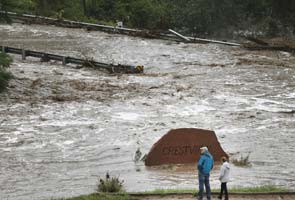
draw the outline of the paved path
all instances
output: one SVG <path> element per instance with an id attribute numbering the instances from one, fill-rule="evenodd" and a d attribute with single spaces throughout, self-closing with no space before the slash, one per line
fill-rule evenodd
<path id="1" fill-rule="evenodd" d="M 265 194 L 261 195 L 255 194 L 231 194 L 230 196 L 230 200 L 295 200 L 295 193 L 293 194 Z M 136 197 L 137 200 L 195 200 L 198 198 L 190 194 L 184 194 L 180 195 L 176 194 L 178 195 L 159 195 L 155 196 L 153 195 L 151 196 L 147 195 L 139 197 Z M 217 195 L 213 195 L 212 198 L 212 200 L 218 200 Z M 206 200 L 206 198 L 203 199 Z"/>

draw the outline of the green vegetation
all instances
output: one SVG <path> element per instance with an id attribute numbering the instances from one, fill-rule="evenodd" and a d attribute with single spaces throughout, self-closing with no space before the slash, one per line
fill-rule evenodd
<path id="1" fill-rule="evenodd" d="M 244 30 L 255 32 L 261 31 L 268 35 L 295 34 L 295 0 L 196 0 L 101 0 L 1 0 L 0 3 L 0 9 L 14 12 L 35 14 L 53 17 L 93 22 L 104 22 L 110 24 L 116 24 L 116 21 L 123 21 L 125 26 L 129 27 L 150 29 L 157 30 L 166 30 L 169 28 L 175 29 L 184 33 L 198 36 L 207 34 L 214 35 L 220 35 L 223 33 L 231 34 L 235 31 Z"/>
<path id="2" fill-rule="evenodd" d="M 123 181 L 120 181 L 118 177 L 110 177 L 109 173 L 107 173 L 104 179 L 99 179 L 98 187 L 97 188 L 97 192 L 104 192 L 112 193 L 123 192 Z"/>
<path id="3" fill-rule="evenodd" d="M 147 195 L 154 194 L 160 195 L 175 194 L 191 193 L 191 194 L 195 195 L 197 194 L 197 190 L 191 189 L 157 189 L 157 190 L 146 192 L 134 193 L 130 194 L 124 193 L 108 194 L 110 193 L 100 193 L 88 195 L 86 195 L 72 198 L 60 199 L 57 200 L 130 200 L 135 199 L 137 198 L 132 198 L 132 194 L 143 195 Z M 289 190 L 279 187 L 271 185 L 266 185 L 268 186 L 263 186 L 247 188 L 229 188 L 229 192 L 232 193 L 257 193 L 278 192 L 289 192 Z M 213 189 L 212 192 L 214 193 L 218 193 L 220 189 Z"/>
<path id="4" fill-rule="evenodd" d="M 242 156 L 238 159 L 233 158 L 231 161 L 234 165 L 241 167 L 247 167 L 251 166 L 251 164 L 249 160 L 250 153 L 249 155 L 248 153 L 248 155 L 244 157 L 245 156 L 240 155 Z"/>
<path id="5" fill-rule="evenodd" d="M 267 185 L 265 186 L 254 187 L 240 188 L 241 187 L 235 188 L 228 188 L 231 193 L 254 193 L 273 192 L 286 192 L 291 191 L 284 188 L 272 185 Z M 157 194 L 162 195 L 175 193 L 176 194 L 188 193 L 197 194 L 198 191 L 195 189 L 156 189 L 156 190 L 139 193 L 135 193 L 138 194 Z M 220 191 L 219 187 L 218 189 L 212 189 L 212 192 L 220 192 Z"/>
<path id="6" fill-rule="evenodd" d="M 234 188 L 230 189 L 230 192 L 235 192 L 240 193 L 244 192 L 245 193 L 261 193 L 266 192 L 264 193 L 269 192 L 287 192 L 291 191 L 284 188 L 272 185 L 267 185 L 265 186 L 252 187 L 246 188 Z"/>
<path id="7" fill-rule="evenodd" d="M 123 191 L 123 181 L 121 181 L 116 177 L 111 177 L 108 172 L 105 177 L 105 178 L 102 179 L 100 178 L 97 185 L 97 193 L 70 198 L 64 199 L 57 199 L 60 200 L 132 200 L 133 198 L 129 195 Z"/>
<path id="8" fill-rule="evenodd" d="M 92 195 L 87 195 L 76 197 L 71 198 L 55 199 L 58 200 L 130 200 L 134 199 L 127 194 L 90 194 Z"/>
<path id="9" fill-rule="evenodd" d="M 12 61 L 12 58 L 6 54 L 2 53 L 0 53 L 0 92 L 3 92 L 6 88 L 8 85 L 9 80 L 12 78 L 12 74 L 11 73 L 7 71 L 7 69 L 10 65 Z"/>
<path id="10" fill-rule="evenodd" d="M 157 189 L 155 190 L 150 191 L 135 193 L 138 194 L 153 194 L 164 195 L 173 193 L 178 194 L 189 193 L 196 194 L 197 192 L 197 190 L 195 189 Z"/>

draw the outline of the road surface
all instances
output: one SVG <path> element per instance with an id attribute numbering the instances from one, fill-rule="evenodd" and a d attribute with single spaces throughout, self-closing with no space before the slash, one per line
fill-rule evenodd
<path id="1" fill-rule="evenodd" d="M 295 193 L 272 193 L 270 194 L 230 194 L 229 199 L 232 200 L 294 200 L 295 198 Z M 137 196 L 136 199 L 141 200 L 196 200 L 197 198 L 198 197 L 191 195 L 193 194 L 179 194 L 175 195 L 153 195 Z M 212 199 L 218 199 L 216 194 L 213 194 Z"/>

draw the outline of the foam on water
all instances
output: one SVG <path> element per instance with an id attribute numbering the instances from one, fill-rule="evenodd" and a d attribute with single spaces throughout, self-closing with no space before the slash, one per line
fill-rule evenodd
<path id="1" fill-rule="evenodd" d="M 140 115 L 136 113 L 130 113 L 122 112 L 120 113 L 115 113 L 117 114 L 113 117 L 116 118 L 121 119 L 129 121 L 136 121 L 139 117 L 140 119 Z"/>
<path id="2" fill-rule="evenodd" d="M 276 112 L 291 113 L 295 108 L 294 104 L 284 103 L 283 102 L 266 99 L 258 98 L 252 98 L 253 101 L 254 99 L 254 105 L 256 106 L 252 107 L 258 110 L 261 110 L 271 112 Z"/>
<path id="3" fill-rule="evenodd" d="M 295 189 L 294 164 L 295 143 L 294 102 L 295 94 L 293 90 L 295 72 L 290 55 L 282 54 L 283 60 L 270 53 L 264 52 L 265 55 L 255 55 L 242 49 L 212 44 L 189 44 L 139 38 L 73 29 L 64 29 L 51 26 L 0 25 L 0 39 L 10 46 L 30 47 L 42 51 L 65 53 L 71 56 L 79 56 L 83 53 L 97 61 L 145 66 L 145 73 L 141 75 L 108 74 L 85 68 L 79 69 L 69 65 L 65 66 L 52 62 L 44 63 L 29 60 L 23 61 L 15 55 L 15 63 L 10 68 L 25 85 L 27 79 L 34 80 L 41 79 L 42 89 L 29 91 L 28 98 L 16 103 L 3 100 L 0 105 L 0 149 L 1 153 L 0 178 L 1 199 L 15 200 L 46 199 L 80 195 L 94 192 L 98 177 L 103 177 L 107 171 L 123 179 L 127 191 L 143 191 L 161 188 L 195 188 L 197 183 L 195 166 L 175 166 L 170 169 L 159 167 L 145 167 L 143 162 L 134 162 L 135 152 L 139 149 L 144 156 L 149 151 L 153 144 L 171 129 L 180 128 L 201 128 L 214 130 L 223 148 L 232 156 L 237 158 L 250 154 L 249 160 L 252 165 L 249 169 L 233 166 L 231 186 L 256 186 L 268 184 L 282 185 Z M 51 82 L 56 83 L 54 86 L 59 95 L 86 95 L 73 100 L 60 102 L 52 101 L 47 93 L 51 91 Z M 219 187 L 218 175 L 220 166 L 216 165 L 212 174 L 212 187 Z M 91 86 L 85 89 L 75 90 L 70 86 L 73 82 L 79 86 Z M 241 62 L 246 59 L 250 62 L 259 59 L 267 64 Z M 288 68 L 277 65 L 282 62 L 287 62 Z M 37 97 L 35 102 L 30 102 L 31 97 Z"/>

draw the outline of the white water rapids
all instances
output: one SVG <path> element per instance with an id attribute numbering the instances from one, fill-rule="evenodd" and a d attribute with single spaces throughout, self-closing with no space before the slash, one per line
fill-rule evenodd
<path id="1" fill-rule="evenodd" d="M 145 74 L 110 74 L 87 68 L 79 68 L 70 65 L 64 66 L 57 62 L 43 63 L 31 58 L 23 62 L 19 56 L 14 56 L 14 62 L 10 69 L 16 78 L 11 81 L 7 92 L 0 95 L 0 200 L 35 200 L 75 196 L 95 192 L 99 177 L 103 177 L 107 172 L 123 180 L 126 191 L 143 191 L 164 188 L 197 188 L 197 179 L 195 166 L 153 167 L 145 167 L 143 162 L 134 162 L 134 154 L 138 148 L 145 155 L 154 143 L 171 129 L 178 128 L 198 128 L 214 130 L 224 150 L 233 157 L 244 157 L 249 154 L 250 167 L 238 167 L 233 165 L 230 187 L 250 187 L 262 185 L 276 185 L 295 190 L 295 122 L 294 118 L 295 104 L 295 58 L 291 54 L 283 52 L 251 52 L 240 48 L 211 44 L 188 44 L 159 40 L 153 40 L 74 29 L 59 28 L 51 26 L 33 26 L 15 24 L 11 25 L 0 25 L 0 44 L 4 45 L 78 57 L 89 57 L 101 62 L 140 65 L 145 65 Z M 218 174 L 220 166 L 216 165 L 212 173 L 211 182 L 213 188 L 219 188 Z"/>

